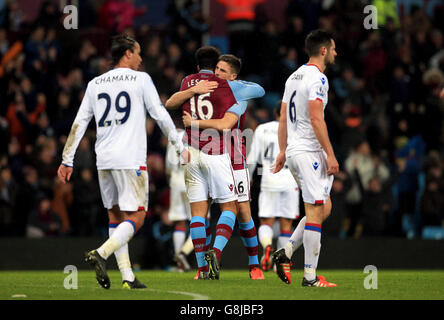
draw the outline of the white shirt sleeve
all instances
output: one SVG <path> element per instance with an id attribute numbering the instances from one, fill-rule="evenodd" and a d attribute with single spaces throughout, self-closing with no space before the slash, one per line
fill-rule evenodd
<path id="1" fill-rule="evenodd" d="M 84 97 L 78 111 L 75 119 L 72 126 L 63 151 L 62 156 L 62 164 L 66 166 L 73 167 L 73 163 L 75 154 L 78 146 L 87 128 L 89 123 L 94 115 L 93 106 L 92 107 L 93 100 L 91 96 L 91 89 L 89 83 L 84 96 Z"/>
<path id="2" fill-rule="evenodd" d="M 156 121 L 163 133 L 168 139 L 176 148 L 179 153 L 180 153 L 184 150 L 184 146 L 178 134 L 175 126 L 169 114 L 161 102 L 160 98 L 152 80 L 150 76 L 145 73 L 147 79 L 145 83 L 143 88 L 144 100 L 145 106 L 150 116 Z"/>
<path id="3" fill-rule="evenodd" d="M 315 100 L 320 99 L 323 103 L 325 106 L 328 92 L 328 86 L 327 81 L 325 76 L 316 76 L 310 81 L 308 87 L 308 91 L 309 95 L 308 100 Z"/>
<path id="4" fill-rule="evenodd" d="M 289 104 L 289 99 L 290 101 L 292 91 L 290 87 L 291 87 L 290 82 L 292 80 L 287 80 L 286 85 L 285 83 L 285 88 L 282 100 L 283 103 Z"/>

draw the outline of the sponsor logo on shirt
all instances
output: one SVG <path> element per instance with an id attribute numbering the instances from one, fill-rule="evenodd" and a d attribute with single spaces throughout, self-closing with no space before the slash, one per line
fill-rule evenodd
<path id="1" fill-rule="evenodd" d="M 318 169 L 319 165 L 319 163 L 317 162 L 315 162 L 312 164 L 315 171 Z"/>

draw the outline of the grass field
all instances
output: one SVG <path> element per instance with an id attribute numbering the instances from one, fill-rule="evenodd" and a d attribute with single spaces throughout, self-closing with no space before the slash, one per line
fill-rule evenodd
<path id="1" fill-rule="evenodd" d="M 222 270 L 220 280 L 193 280 L 194 273 L 180 273 L 161 271 L 140 271 L 135 275 L 149 287 L 142 290 L 127 290 L 121 289 L 121 280 L 119 271 L 110 271 L 111 286 L 109 290 L 102 289 L 96 282 L 94 273 L 90 271 L 78 271 L 78 288 L 69 290 L 64 288 L 64 280 L 69 275 L 59 271 L 0 271 L 0 300 L 328 300 L 444 300 L 444 270 L 378 270 L 377 279 L 377 289 L 364 289 L 364 279 L 369 275 L 360 270 L 327 270 L 320 273 L 329 280 L 338 284 L 338 288 L 303 288 L 300 284 L 302 273 L 296 270 L 292 271 L 292 284 L 288 285 L 281 282 L 275 274 L 271 272 L 265 273 L 266 280 L 250 280 L 247 271 L 229 270 Z"/>

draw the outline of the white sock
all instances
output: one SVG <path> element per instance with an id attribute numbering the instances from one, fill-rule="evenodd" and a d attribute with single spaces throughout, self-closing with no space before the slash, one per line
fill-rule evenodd
<path id="1" fill-rule="evenodd" d="M 264 249 L 269 245 L 272 245 L 273 234 L 273 230 L 269 225 L 265 224 L 261 224 L 258 230 L 258 237 L 259 241 Z"/>
<path id="2" fill-rule="evenodd" d="M 190 234 L 187 239 L 184 243 L 180 251 L 182 251 L 185 255 L 189 255 L 194 249 L 194 247 L 191 236 Z"/>
<path id="3" fill-rule="evenodd" d="M 299 222 L 296 228 L 288 241 L 284 246 L 286 255 L 290 260 L 295 251 L 302 245 L 303 241 L 303 237 L 306 219 L 305 215 Z"/>
<path id="4" fill-rule="evenodd" d="M 129 256 L 128 244 L 124 244 L 123 246 L 114 252 L 118 267 L 121 273 L 122 279 L 122 281 L 134 281 L 135 277 L 135 276 L 131 267 L 131 264 Z M 109 228 L 109 237 L 111 237 L 114 232 L 116 228 L 114 226 L 113 228 Z"/>
<path id="5" fill-rule="evenodd" d="M 104 243 L 103 243 L 101 247 L 96 250 L 102 258 L 106 259 L 116 251 L 124 245 L 128 243 L 135 233 L 135 227 L 133 222 L 129 220 L 126 220 L 121 223 L 118 226 L 114 231 L 111 237 Z"/>
<path id="6" fill-rule="evenodd" d="M 172 238 L 173 242 L 174 250 L 175 254 L 177 254 L 181 251 L 181 247 L 182 247 L 185 241 L 186 235 L 185 231 L 181 230 L 176 230 L 176 228 L 173 232 Z"/>
<path id="7" fill-rule="evenodd" d="M 284 246 L 284 249 L 286 244 L 290 238 L 289 236 L 280 235 L 277 240 L 277 248 L 283 248 Z"/>
<path id="8" fill-rule="evenodd" d="M 317 227 L 308 226 L 308 223 L 306 225 L 303 237 L 304 252 L 304 277 L 309 281 L 316 279 L 316 270 L 320 253 L 321 233 L 320 225 L 316 225 Z"/>

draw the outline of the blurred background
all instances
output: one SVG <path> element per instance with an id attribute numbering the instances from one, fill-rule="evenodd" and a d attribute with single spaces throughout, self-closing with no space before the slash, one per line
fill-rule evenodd
<path id="1" fill-rule="evenodd" d="M 332 188 L 333 212 L 323 226 L 323 237 L 339 245 L 371 239 L 394 239 L 399 246 L 417 240 L 438 241 L 444 238 L 444 138 L 443 123 L 444 101 L 438 97 L 444 82 L 444 2 L 440 0 L 349 0 L 163 0 L 0 0 L 0 242 L 5 247 L 32 239 L 56 239 L 62 241 L 90 238 L 103 239 L 108 233 L 107 215 L 100 198 L 94 152 L 95 126 L 92 122 L 77 151 L 72 182 L 64 185 L 57 181 L 56 174 L 64 144 L 88 83 L 94 77 L 107 71 L 110 64 L 110 36 L 123 31 L 138 40 L 142 49 L 143 69 L 151 75 L 163 102 L 178 89 L 184 76 L 195 72 L 194 51 L 202 45 L 215 45 L 223 52 L 238 55 L 244 61 L 240 78 L 257 82 L 267 91 L 264 97 L 249 103 L 245 126 L 254 130 L 257 125 L 272 120 L 272 112 L 281 98 L 287 77 L 308 59 L 303 48 L 305 36 L 313 29 L 322 28 L 335 32 L 337 63 L 326 71 L 330 86 L 329 101 L 325 114 L 330 136 L 341 168 Z M 147 159 L 150 178 L 149 209 L 146 222 L 136 238 L 144 244 L 142 266 L 149 268 L 166 268 L 172 264 L 173 251 L 171 237 L 173 226 L 168 219 L 169 189 L 165 171 L 166 140 L 153 120 L 147 119 L 148 151 Z M 78 29 L 66 29 L 63 24 L 70 12 L 62 12 L 66 4 L 78 7 Z M 366 29 L 364 7 L 370 4 L 377 8 L 377 29 Z M 260 176 L 255 175 L 252 188 L 252 214 L 257 224 L 257 204 Z M 178 127 L 182 127 L 180 110 L 170 112 Z M 213 220 L 217 218 L 217 208 L 213 208 Z"/>

